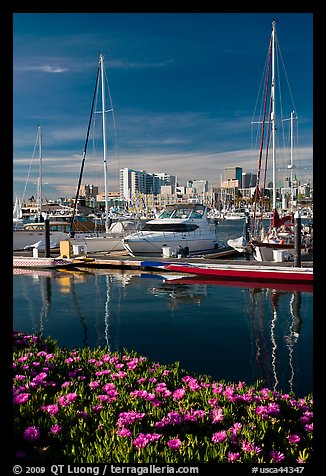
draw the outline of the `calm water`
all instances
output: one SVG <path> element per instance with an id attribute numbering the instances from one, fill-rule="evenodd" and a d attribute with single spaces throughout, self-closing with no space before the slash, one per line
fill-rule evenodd
<path id="1" fill-rule="evenodd" d="M 59 341 L 60 345 L 69 347 L 104 346 L 113 351 L 134 350 L 154 361 L 167 364 L 179 360 L 182 367 L 192 372 L 212 375 L 216 380 L 243 381 L 249 384 L 258 379 L 264 379 L 268 387 L 287 392 L 292 390 L 300 397 L 312 392 L 312 355 L 313 293 L 292 290 L 274 290 L 270 288 L 251 288 L 205 282 L 186 282 L 181 276 L 143 273 L 135 271 L 120 272 L 108 270 L 70 271 L 22 271 L 14 270 L 13 285 L 13 324 L 18 330 L 26 332 L 40 332 Z M 230 238 L 241 236 L 237 229 L 243 225 L 223 222 L 220 235 L 225 231 Z"/>

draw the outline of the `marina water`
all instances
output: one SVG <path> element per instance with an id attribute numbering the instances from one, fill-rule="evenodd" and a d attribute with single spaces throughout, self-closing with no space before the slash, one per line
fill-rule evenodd
<path id="1" fill-rule="evenodd" d="M 29 333 L 40 333 L 45 337 L 50 336 L 60 344 L 69 348 L 102 346 L 111 351 L 133 350 L 151 360 L 165 365 L 179 360 L 181 367 L 190 372 L 211 375 L 214 379 L 232 382 L 243 381 L 250 384 L 259 379 L 264 380 L 266 387 L 288 393 L 292 391 L 300 397 L 312 392 L 312 364 L 313 294 L 290 289 L 252 288 L 245 284 L 232 285 L 218 282 L 186 284 L 179 282 L 181 277 L 170 274 L 147 273 L 131 270 L 119 271 L 107 270 L 63 271 L 51 270 L 33 271 L 15 269 L 13 279 L 13 328 Z M 225 219 L 219 226 L 221 241 L 239 237 L 242 232 L 243 221 L 235 223 Z"/>

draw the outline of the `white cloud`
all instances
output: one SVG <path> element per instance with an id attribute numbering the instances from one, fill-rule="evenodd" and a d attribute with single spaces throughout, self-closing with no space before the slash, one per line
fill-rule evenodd
<path id="1" fill-rule="evenodd" d="M 69 69 L 64 67 L 53 66 L 49 65 L 39 65 L 37 66 L 23 66 L 16 69 L 20 69 L 22 71 L 32 71 L 48 73 L 61 73 L 69 71 Z"/>
<path id="2" fill-rule="evenodd" d="M 185 184 L 188 179 L 208 180 L 214 186 L 220 186 L 224 168 L 228 166 L 237 166 L 242 167 L 244 172 L 256 172 L 258 159 L 257 154 L 251 150 L 244 150 L 210 153 L 200 152 L 191 154 L 179 153 L 164 154 L 150 153 L 135 153 L 122 155 L 108 162 L 109 188 L 113 191 L 119 191 L 119 169 L 126 167 L 138 170 L 145 170 L 150 173 L 156 173 L 165 172 L 172 175 L 176 175 L 180 184 Z M 55 157 L 44 159 L 44 170 L 43 179 L 47 184 L 44 191 L 47 198 L 57 198 L 61 196 L 74 196 L 76 189 L 82 157 L 68 155 L 64 157 Z M 303 182 L 312 178 L 312 148 L 306 147 L 297 150 L 295 172 L 299 180 Z M 83 182 L 99 186 L 100 192 L 103 188 L 103 165 L 100 158 L 97 163 L 93 157 L 86 157 Z M 15 167 L 20 169 L 20 178 L 16 176 L 15 181 L 23 182 L 21 166 L 29 163 L 27 159 L 14 160 Z M 280 178 L 288 175 L 287 164 L 279 162 L 280 171 L 278 173 Z M 54 190 L 49 197 L 46 191 L 48 187 Z"/>

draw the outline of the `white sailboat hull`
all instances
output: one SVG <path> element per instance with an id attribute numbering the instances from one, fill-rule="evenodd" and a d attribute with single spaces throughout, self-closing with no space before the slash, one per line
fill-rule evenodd
<path id="1" fill-rule="evenodd" d="M 37 231 L 13 230 L 13 251 L 17 251 L 22 250 L 27 247 L 35 244 L 40 241 L 45 240 L 45 234 L 43 230 Z M 61 241 L 66 240 L 68 236 L 66 233 L 59 231 L 50 231 L 50 241 L 54 244 L 59 247 Z"/>
<path id="2" fill-rule="evenodd" d="M 123 241 L 123 236 L 117 236 L 103 235 L 101 236 L 93 236 L 73 238 L 69 238 L 71 245 L 78 245 L 83 248 L 85 253 L 101 252 L 105 252 L 120 251 L 124 250 Z"/>
<path id="3" fill-rule="evenodd" d="M 284 261 L 293 260 L 295 252 L 294 246 L 286 247 L 276 243 L 275 245 L 267 244 L 264 247 L 264 243 L 258 244 L 260 245 L 255 245 L 253 251 L 253 255 L 256 261 L 262 262 L 271 261 Z M 301 247 L 301 258 L 311 253 L 311 249 L 307 247 Z"/>

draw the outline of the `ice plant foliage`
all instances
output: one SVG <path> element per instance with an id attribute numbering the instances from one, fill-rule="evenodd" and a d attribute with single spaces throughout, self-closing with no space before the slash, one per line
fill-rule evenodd
<path id="1" fill-rule="evenodd" d="M 151 362 L 133 352 L 109 353 L 102 348 L 74 350 L 59 347 L 55 341 L 14 331 L 13 375 L 14 457 L 26 462 L 119 463 L 228 463 L 303 464 L 311 461 L 313 434 L 313 395 L 298 399 L 292 394 L 282 394 L 264 387 L 258 382 L 250 386 L 244 383 L 214 382 L 210 376 L 195 376 L 179 368 L 179 363 L 167 366 Z"/>

